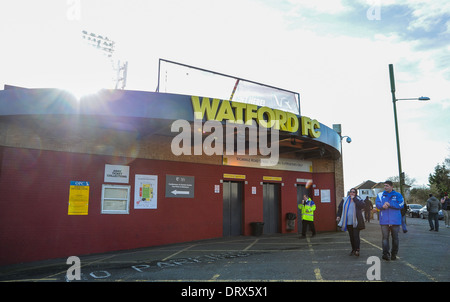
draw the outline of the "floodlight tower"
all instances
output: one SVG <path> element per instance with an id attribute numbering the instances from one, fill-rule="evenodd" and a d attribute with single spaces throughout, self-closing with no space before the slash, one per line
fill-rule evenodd
<path id="1" fill-rule="evenodd" d="M 128 62 L 126 61 L 122 64 L 120 60 L 115 60 L 113 54 L 114 52 L 115 42 L 106 37 L 94 33 L 90 33 L 83 29 L 82 33 L 82 37 L 88 45 L 92 46 L 98 50 L 109 59 L 112 65 L 113 70 L 115 73 L 114 75 L 115 89 L 124 89 L 126 85 L 126 81 L 127 73 Z"/>

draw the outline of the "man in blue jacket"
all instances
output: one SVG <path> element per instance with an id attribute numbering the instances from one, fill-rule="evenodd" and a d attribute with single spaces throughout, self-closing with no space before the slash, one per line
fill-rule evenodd
<path id="1" fill-rule="evenodd" d="M 380 211 L 380 222 L 382 233 L 382 244 L 383 254 L 382 258 L 387 261 L 391 260 L 395 260 L 398 252 L 399 244 L 398 232 L 402 223 L 401 209 L 403 208 L 404 204 L 403 196 L 399 193 L 393 190 L 393 183 L 390 181 L 384 181 L 384 192 L 377 193 L 376 206 Z M 392 249 L 389 253 L 389 233 L 391 233 L 392 239 Z"/>

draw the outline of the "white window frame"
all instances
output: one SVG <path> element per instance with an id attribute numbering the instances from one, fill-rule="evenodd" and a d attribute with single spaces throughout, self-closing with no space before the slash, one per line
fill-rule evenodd
<path id="1" fill-rule="evenodd" d="M 103 184 L 102 187 L 101 208 L 101 214 L 129 214 L 130 196 L 131 186 L 129 185 L 119 185 Z M 127 191 L 126 204 L 126 209 L 118 210 L 105 210 L 104 207 L 104 201 L 106 200 L 110 201 L 119 200 L 124 200 L 124 198 L 105 198 L 105 190 L 107 189 L 126 189 Z"/>

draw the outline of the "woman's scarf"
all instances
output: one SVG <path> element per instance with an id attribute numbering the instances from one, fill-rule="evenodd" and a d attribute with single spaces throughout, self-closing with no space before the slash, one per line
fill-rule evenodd
<path id="1" fill-rule="evenodd" d="M 353 219 L 352 223 L 353 227 L 356 227 L 357 225 L 356 212 L 356 207 L 354 201 L 352 204 L 351 199 L 351 198 L 349 195 L 345 201 L 343 205 L 342 216 L 338 225 L 341 229 L 342 231 L 346 231 L 347 229 L 348 219 L 347 215 L 350 207 L 353 207 Z"/>

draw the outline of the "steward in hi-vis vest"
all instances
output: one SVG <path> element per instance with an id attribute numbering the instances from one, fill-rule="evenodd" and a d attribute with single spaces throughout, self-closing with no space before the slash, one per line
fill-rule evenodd
<path id="1" fill-rule="evenodd" d="M 306 236 L 306 231 L 308 226 L 309 226 L 311 231 L 312 231 L 312 235 L 313 237 L 316 233 L 314 225 L 314 211 L 316 210 L 316 206 L 312 199 L 310 198 L 306 195 L 304 195 L 303 198 L 302 203 L 298 205 L 298 207 L 301 211 L 302 215 L 302 234 L 301 238 L 305 238 Z"/>
<path id="2" fill-rule="evenodd" d="M 301 211 L 303 220 L 314 221 L 314 211 L 316 210 L 316 206 L 314 202 L 313 202 L 311 198 L 308 198 L 305 194 L 304 199 L 306 196 L 306 200 L 304 200 L 301 202 L 303 203 L 298 206 Z"/>

